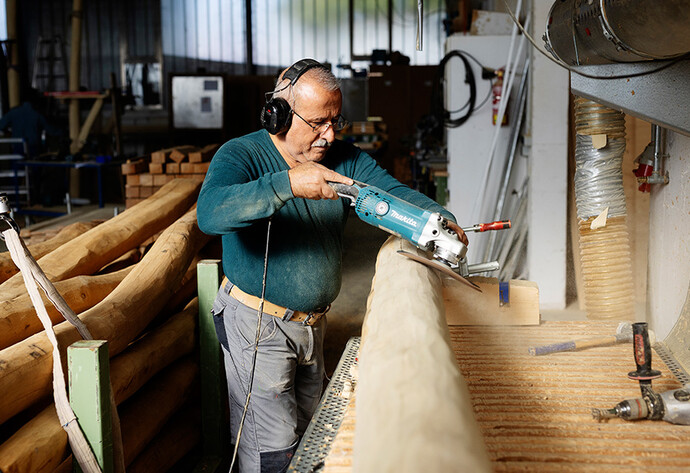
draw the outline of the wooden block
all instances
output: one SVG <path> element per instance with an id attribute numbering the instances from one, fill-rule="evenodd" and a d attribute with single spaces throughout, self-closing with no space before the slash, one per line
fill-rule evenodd
<path id="1" fill-rule="evenodd" d="M 152 174 L 163 174 L 164 170 L 164 164 L 160 163 L 153 163 L 153 162 L 149 164 L 149 172 Z"/>
<path id="2" fill-rule="evenodd" d="M 169 157 L 173 162 L 180 163 L 188 158 L 188 154 L 194 152 L 199 151 L 198 147 L 186 145 L 185 146 L 181 146 L 174 148 Z"/>
<path id="3" fill-rule="evenodd" d="M 174 162 L 170 162 L 172 163 L 166 163 L 165 166 L 165 173 L 168 174 L 179 174 L 180 172 L 180 163 Z"/>
<path id="4" fill-rule="evenodd" d="M 154 193 L 153 186 L 140 186 L 139 189 L 139 197 L 141 198 L 145 198 L 149 197 Z"/>
<path id="5" fill-rule="evenodd" d="M 151 162 L 161 164 L 165 163 L 169 158 L 174 148 L 167 148 L 169 149 L 164 149 L 156 151 L 151 154 Z"/>
<path id="6" fill-rule="evenodd" d="M 190 163 L 199 163 L 203 162 L 210 161 L 215 153 L 218 149 L 220 145 L 218 144 L 212 144 L 204 147 L 200 150 L 193 152 L 189 153 L 188 157 Z"/>
<path id="7" fill-rule="evenodd" d="M 208 171 L 210 164 L 210 162 L 203 162 L 201 163 L 192 163 L 193 165 L 193 172 L 196 174 L 204 174 Z"/>
<path id="8" fill-rule="evenodd" d="M 134 186 L 138 186 L 140 183 L 140 174 L 129 174 L 131 175 L 126 175 L 126 185 Z"/>
<path id="9" fill-rule="evenodd" d="M 126 185 L 125 188 L 125 197 L 128 198 L 138 198 L 140 197 L 139 186 Z"/>
<path id="10" fill-rule="evenodd" d="M 188 175 L 184 175 L 184 177 L 203 182 L 206 176 L 206 174 L 186 174 Z"/>
<path id="11" fill-rule="evenodd" d="M 144 186 L 152 186 L 153 184 L 153 175 L 148 173 L 144 173 L 139 175 L 139 185 Z"/>
<path id="12" fill-rule="evenodd" d="M 148 167 L 147 160 L 139 158 L 135 160 L 129 160 L 125 163 L 121 165 L 122 174 L 125 175 L 138 174 L 146 171 L 147 167 Z"/>
<path id="13" fill-rule="evenodd" d="M 173 179 L 168 176 L 169 175 L 163 174 L 157 174 L 153 176 L 153 185 L 156 186 L 162 186 L 164 185 L 171 180 Z"/>
<path id="14" fill-rule="evenodd" d="M 443 295 L 445 304 L 446 318 L 448 325 L 539 325 L 540 321 L 539 304 L 539 293 L 537 284 L 531 281 L 515 280 L 510 280 L 508 284 L 509 293 L 507 303 L 501 305 L 499 294 L 499 281 L 495 278 L 471 277 L 470 280 L 482 288 L 481 293 L 470 288 L 450 278 L 443 278 Z"/>
<path id="15" fill-rule="evenodd" d="M 181 163 L 180 166 L 180 172 L 183 174 L 190 174 L 194 173 L 194 163 Z"/>

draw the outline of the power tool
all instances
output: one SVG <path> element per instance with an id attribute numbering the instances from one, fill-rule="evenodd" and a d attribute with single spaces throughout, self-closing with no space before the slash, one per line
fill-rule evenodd
<path id="1" fill-rule="evenodd" d="M 608 409 L 592 408 L 592 415 L 597 420 L 619 417 L 627 421 L 644 419 L 655 420 L 663 420 L 671 423 L 683 425 L 690 425 L 690 383 L 686 384 L 681 388 L 660 393 L 656 393 L 652 388 L 652 380 L 661 376 L 661 371 L 651 369 L 652 354 L 649 339 L 647 323 L 641 322 L 633 324 L 633 351 L 637 370 L 628 374 L 628 378 L 639 381 L 642 396 L 637 398 L 624 400 L 612 408 Z"/>
<path id="2" fill-rule="evenodd" d="M 340 197 L 351 200 L 351 205 L 359 218 L 367 223 L 406 240 L 423 250 L 432 252 L 433 259 L 428 259 L 402 250 L 398 251 L 405 256 L 437 269 L 454 278 L 479 290 L 478 286 L 465 279 L 468 275 L 500 269 L 497 261 L 493 262 L 468 265 L 466 257 L 467 247 L 459 238 L 456 232 L 449 228 L 447 220 L 439 213 L 425 210 L 396 197 L 376 187 L 355 181 L 353 185 L 332 182 L 328 183 Z M 471 226 L 462 231 L 483 231 L 510 228 L 510 221 Z"/>

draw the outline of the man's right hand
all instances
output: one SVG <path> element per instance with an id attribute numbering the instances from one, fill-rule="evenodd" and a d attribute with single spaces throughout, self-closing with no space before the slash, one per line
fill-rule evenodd
<path id="1" fill-rule="evenodd" d="M 288 171 L 288 175 L 293 195 L 298 198 L 304 198 L 316 200 L 325 199 L 338 199 L 339 197 L 335 191 L 328 185 L 328 181 L 337 182 L 349 185 L 354 184 L 353 180 L 327 168 L 319 163 L 313 162 L 304 162 L 295 166 Z"/>

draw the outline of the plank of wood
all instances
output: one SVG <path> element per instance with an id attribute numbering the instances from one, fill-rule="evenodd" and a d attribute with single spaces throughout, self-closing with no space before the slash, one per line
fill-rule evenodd
<path id="1" fill-rule="evenodd" d="M 139 185 L 144 186 L 152 186 L 153 184 L 153 175 L 149 173 L 144 173 L 139 175 Z"/>
<path id="2" fill-rule="evenodd" d="M 68 242 L 98 225 L 101 221 L 92 221 L 90 222 L 77 222 L 69 225 L 60 230 L 51 238 L 43 242 L 30 245 L 27 248 L 35 259 L 39 259 L 56 249 L 64 243 Z M 18 273 L 18 269 L 12 260 L 8 251 L 0 253 L 0 283 L 4 282 L 12 276 Z"/>
<path id="3" fill-rule="evenodd" d="M 499 281 L 495 278 L 473 277 L 469 279 L 482 289 L 481 293 L 465 286 L 450 278 L 442 278 L 446 320 L 449 325 L 538 325 L 540 321 L 538 285 L 534 282 L 519 280 L 509 280 L 508 285 L 509 291 L 508 296 L 509 302 L 502 305 L 499 293 Z"/>
<path id="4" fill-rule="evenodd" d="M 220 146 L 219 144 L 211 144 L 204 147 L 200 150 L 188 154 L 189 162 L 194 163 L 200 163 L 210 161 Z"/>
<path id="5" fill-rule="evenodd" d="M 193 166 L 193 173 L 198 174 L 203 174 L 207 173 L 210 165 L 210 162 L 204 162 L 202 163 L 194 163 Z"/>
<path id="6" fill-rule="evenodd" d="M 183 174 L 190 174 L 194 173 L 194 163 L 180 163 L 180 172 Z"/>
<path id="7" fill-rule="evenodd" d="M 194 303 L 153 332 L 134 343 L 129 348 L 111 361 L 111 380 L 116 402 L 119 404 L 132 396 L 164 368 L 192 351 L 195 344 L 194 329 L 198 306 Z M 67 435 L 61 426 L 53 405 L 50 405 L 29 421 L 0 446 L 0 471 L 20 473 L 29 473 L 53 471 L 69 451 Z"/>
<path id="8" fill-rule="evenodd" d="M 139 198 L 140 196 L 140 191 L 139 193 L 140 186 L 125 185 L 125 197 L 128 198 Z"/>
<path id="9" fill-rule="evenodd" d="M 165 173 L 168 174 L 179 174 L 180 172 L 180 163 L 174 162 L 170 163 L 165 164 Z"/>
<path id="10" fill-rule="evenodd" d="M 135 186 L 139 185 L 140 183 L 140 175 L 138 174 L 129 174 L 131 175 L 126 175 L 126 185 Z"/>
<path id="11" fill-rule="evenodd" d="M 116 272 L 99 276 L 78 276 L 55 283 L 56 290 L 60 293 L 72 310 L 78 314 L 92 307 L 103 300 L 124 278 L 133 268 L 126 268 Z M 33 305 L 27 293 L 13 299 L 0 302 L 0 350 L 4 349 L 25 339 L 30 336 L 43 330 L 43 326 L 37 316 Z M 65 321 L 62 314 L 49 302 L 45 295 L 41 293 L 48 314 L 53 324 Z"/>
<path id="12" fill-rule="evenodd" d="M 138 174 L 146 171 L 148 167 L 148 160 L 141 158 L 134 160 L 129 160 L 121 165 L 121 171 L 123 175 Z"/>
<path id="13" fill-rule="evenodd" d="M 158 174 L 153 176 L 153 186 L 162 186 L 166 184 L 172 180 L 172 177 L 164 174 Z"/>
<path id="14" fill-rule="evenodd" d="M 183 146 L 179 146 L 174 148 L 170 155 L 170 159 L 175 162 L 178 163 L 185 161 L 190 153 L 199 151 L 198 147 L 187 145 Z"/>
<path id="15" fill-rule="evenodd" d="M 167 162 L 174 148 L 169 148 L 163 149 L 151 153 L 151 162 L 154 163 L 163 164 Z"/>
<path id="16" fill-rule="evenodd" d="M 210 238 L 197 229 L 195 208 L 165 230 L 141 261 L 119 285 L 101 303 L 82 313 L 80 317 L 95 339 L 109 340 L 111 357 L 117 355 L 140 333 L 165 305 L 176 289 L 190 263 L 199 250 Z M 51 345 L 45 333 L 38 333 L 0 352 L 0 397 L 3 401 L 0 405 L 0 424 L 49 394 L 51 390 L 52 367 Z M 80 338 L 75 328 L 66 322 L 54 326 L 57 338 L 63 348 Z"/>
<path id="17" fill-rule="evenodd" d="M 363 472 L 402 471 L 457 471 L 459 458 L 465 471 L 480 472 L 492 471 L 474 414 L 465 382 L 461 376 L 449 345 L 448 329 L 445 320 L 440 278 L 434 270 L 396 253 L 400 249 L 419 253 L 413 245 L 391 236 L 379 251 L 374 278 L 362 331 L 363 335 L 359 359 L 359 382 L 357 388 L 357 421 L 354 443 L 354 471 Z"/>
<path id="18" fill-rule="evenodd" d="M 162 163 L 155 163 L 153 162 L 149 164 L 149 173 L 154 174 L 163 174 L 165 165 Z"/>

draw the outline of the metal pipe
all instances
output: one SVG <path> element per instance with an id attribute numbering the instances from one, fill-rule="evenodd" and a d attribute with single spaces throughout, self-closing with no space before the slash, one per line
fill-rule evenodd
<path id="1" fill-rule="evenodd" d="M 669 181 L 668 175 L 664 171 L 664 159 L 670 157 L 667 153 L 667 130 L 660 126 L 652 124 L 652 134 L 654 142 L 653 172 L 651 176 L 647 177 L 646 182 L 650 184 L 667 184 Z"/>

